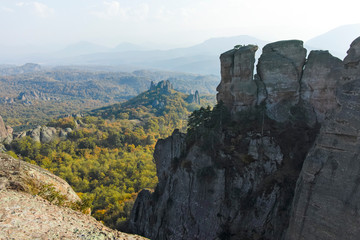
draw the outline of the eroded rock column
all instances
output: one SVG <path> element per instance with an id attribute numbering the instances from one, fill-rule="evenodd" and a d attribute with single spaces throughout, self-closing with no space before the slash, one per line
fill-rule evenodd
<path id="1" fill-rule="evenodd" d="M 269 44 L 263 48 L 263 52 L 260 58 L 257 67 L 257 72 L 259 79 L 265 86 L 267 94 L 266 102 L 267 112 L 266 112 L 269 117 L 279 122 L 284 122 L 288 120 L 290 108 L 299 102 L 299 91 L 303 68 L 306 58 L 306 50 L 303 46 L 303 42 L 298 40 L 290 40 L 288 41 L 281 41 Z"/>
<path id="2" fill-rule="evenodd" d="M 217 88 L 218 92 L 217 98 L 218 102 L 223 101 L 225 105 L 234 113 L 240 111 L 256 104 L 257 87 L 253 78 L 254 73 L 255 53 L 257 51 L 258 47 L 254 45 L 248 45 L 238 49 L 234 49 L 224 53 L 220 56 L 221 64 L 221 74 L 222 80 L 220 84 Z"/>

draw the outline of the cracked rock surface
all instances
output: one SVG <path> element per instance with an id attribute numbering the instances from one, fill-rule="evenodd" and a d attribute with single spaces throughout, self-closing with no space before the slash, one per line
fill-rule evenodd
<path id="1" fill-rule="evenodd" d="M 95 240 L 108 239 L 139 240 L 146 239 L 139 236 L 122 233 L 108 228 L 90 216 L 64 207 L 60 207 L 51 204 L 47 201 L 37 196 L 34 196 L 27 193 L 10 190 L 0 190 L 0 239 L 77 239 L 91 239 Z"/>

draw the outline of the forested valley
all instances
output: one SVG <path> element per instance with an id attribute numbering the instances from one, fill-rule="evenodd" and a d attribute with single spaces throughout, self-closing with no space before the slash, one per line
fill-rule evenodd
<path id="1" fill-rule="evenodd" d="M 144 188 L 153 189 L 157 185 L 156 169 L 153 160 L 153 153 L 157 140 L 169 136 L 176 128 L 186 132 L 188 117 L 193 110 L 215 104 L 215 96 L 207 95 L 196 98 L 194 94 L 190 95 L 174 90 L 171 81 L 162 81 L 156 85 L 152 81 L 150 89 L 127 101 L 64 117 L 51 119 L 37 128 L 42 129 L 48 128 L 56 129 L 56 134 L 46 141 L 37 141 L 29 131 L 20 132 L 11 143 L 5 144 L 8 154 L 17 157 L 46 169 L 67 181 L 82 199 L 85 208 L 91 208 L 92 215 L 109 226 L 121 230 L 126 230 L 126 222 L 138 192 Z M 57 108 L 53 104 L 51 108 Z"/>

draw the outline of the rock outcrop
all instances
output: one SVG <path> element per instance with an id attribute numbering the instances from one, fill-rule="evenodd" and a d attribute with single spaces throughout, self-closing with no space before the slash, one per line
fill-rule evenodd
<path id="1" fill-rule="evenodd" d="M 145 238 L 139 236 L 122 233 L 108 228 L 90 216 L 73 210 L 67 207 L 57 206 L 52 197 L 52 202 L 45 200 L 44 196 L 46 188 L 52 187 L 51 193 L 59 193 L 64 196 L 69 203 L 74 203 L 80 201 L 79 197 L 64 180 L 39 167 L 13 158 L 4 154 L 0 154 L 0 239 L 105 239 L 141 240 Z"/>
<path id="2" fill-rule="evenodd" d="M 0 117 L 0 140 L 1 140 L 5 139 L 8 135 L 8 132 L 1 116 Z"/>
<path id="3" fill-rule="evenodd" d="M 0 117 L 0 144 L 3 143 L 7 143 L 11 142 L 13 138 L 12 133 L 13 133 L 13 129 L 9 126 L 7 126 L 5 125 L 3 120 L 1 116 Z"/>
<path id="4" fill-rule="evenodd" d="M 57 130 L 57 129 L 53 127 L 49 127 L 43 126 L 44 127 L 38 126 L 34 129 L 30 130 L 20 136 L 30 136 L 34 141 L 43 143 L 47 143 L 51 141 L 55 138 L 60 136 L 60 134 L 61 130 Z"/>
<path id="5" fill-rule="evenodd" d="M 67 182 L 60 178 L 54 175 L 48 171 L 41 168 L 37 166 L 12 157 L 8 155 L 0 153 L 0 189 L 10 189 L 19 190 L 30 193 L 33 193 L 45 187 L 52 187 L 63 196 L 66 196 L 66 201 L 73 203 L 80 201 L 80 199 Z"/>
<path id="6" fill-rule="evenodd" d="M 257 74 L 253 75 L 255 46 L 247 46 L 234 49 L 221 55 L 221 80 L 217 97 L 231 112 L 233 125 L 216 132 L 217 145 L 205 145 L 206 141 L 200 137 L 196 142 L 187 142 L 184 134 L 175 131 L 171 137 L 157 143 L 154 155 L 159 182 L 154 192 L 145 189 L 139 194 L 132 211 L 129 226 L 133 232 L 154 239 L 307 239 L 358 239 L 360 218 L 358 213 L 360 193 L 359 189 L 360 161 L 359 157 L 360 141 L 360 37 L 352 43 L 347 57 L 342 61 L 332 56 L 326 51 L 312 51 L 307 58 L 301 41 L 294 40 L 277 42 L 265 46 L 257 66 Z"/>
<path id="7" fill-rule="evenodd" d="M 0 239 L 21 239 L 25 240 L 40 239 L 78 239 L 121 240 L 145 240 L 145 238 L 138 236 L 124 233 L 110 229 L 94 219 L 93 217 L 81 213 L 68 208 L 56 206 L 41 198 L 27 193 L 10 190 L 0 190 Z"/>

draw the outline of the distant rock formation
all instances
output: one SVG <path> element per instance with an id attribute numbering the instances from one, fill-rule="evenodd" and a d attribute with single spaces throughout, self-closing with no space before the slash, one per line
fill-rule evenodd
<path id="1" fill-rule="evenodd" d="M 168 80 L 164 80 L 157 83 L 159 84 L 155 85 L 155 84 L 152 80 L 151 83 L 149 91 L 150 89 L 150 91 L 154 90 L 158 90 L 157 89 L 169 94 L 171 93 L 171 90 L 173 90 L 173 86 L 171 82 Z"/>
<path id="2" fill-rule="evenodd" d="M 66 137 L 68 133 L 72 131 L 71 129 L 57 129 L 53 127 L 41 126 L 37 126 L 36 128 L 23 132 L 17 134 L 16 138 L 22 138 L 27 136 L 31 137 L 34 141 L 43 143 L 47 143 L 53 140 L 58 137 Z"/>
<path id="3" fill-rule="evenodd" d="M 149 90 L 152 91 L 150 90 L 155 90 L 156 88 L 156 86 L 154 82 L 155 81 L 151 81 L 151 84 Z"/>
<path id="4" fill-rule="evenodd" d="M 217 136 L 220 142 L 215 146 L 202 146 L 201 139 L 187 147 L 186 135 L 176 131 L 167 139 L 158 141 L 154 155 L 159 182 L 154 192 L 147 190 L 140 192 L 132 210 L 129 226 L 133 232 L 155 239 L 262 239 L 267 240 L 280 239 L 293 240 L 358 239 L 360 234 L 359 224 L 360 192 L 359 187 L 360 165 L 360 37 L 352 43 L 344 62 L 325 51 L 311 51 L 308 57 L 301 41 L 294 40 L 272 43 L 265 46 L 257 66 L 257 74 L 253 74 L 256 46 L 243 46 L 229 51 L 221 55 L 221 80 L 217 97 L 232 113 L 233 125 L 240 130 L 224 128 Z"/>
<path id="5" fill-rule="evenodd" d="M 31 105 L 36 101 L 44 101 L 59 100 L 59 98 L 51 96 L 48 94 L 46 94 L 37 90 L 31 90 L 29 91 L 24 91 L 20 92 L 18 96 L 14 98 L 10 97 L 5 97 L 0 99 L 0 102 L 8 104 L 21 103 L 25 105 Z"/>
<path id="6" fill-rule="evenodd" d="M 187 102 L 190 103 L 200 104 L 200 96 L 198 91 L 196 89 L 195 94 L 190 94 L 186 99 Z"/>
<path id="7" fill-rule="evenodd" d="M 0 74 L 3 75 L 12 75 L 25 73 L 29 73 L 39 71 L 41 70 L 41 66 L 39 64 L 31 63 L 27 63 L 21 66 L 15 66 L 9 65 L 8 67 L 4 67 L 0 69 Z"/>

